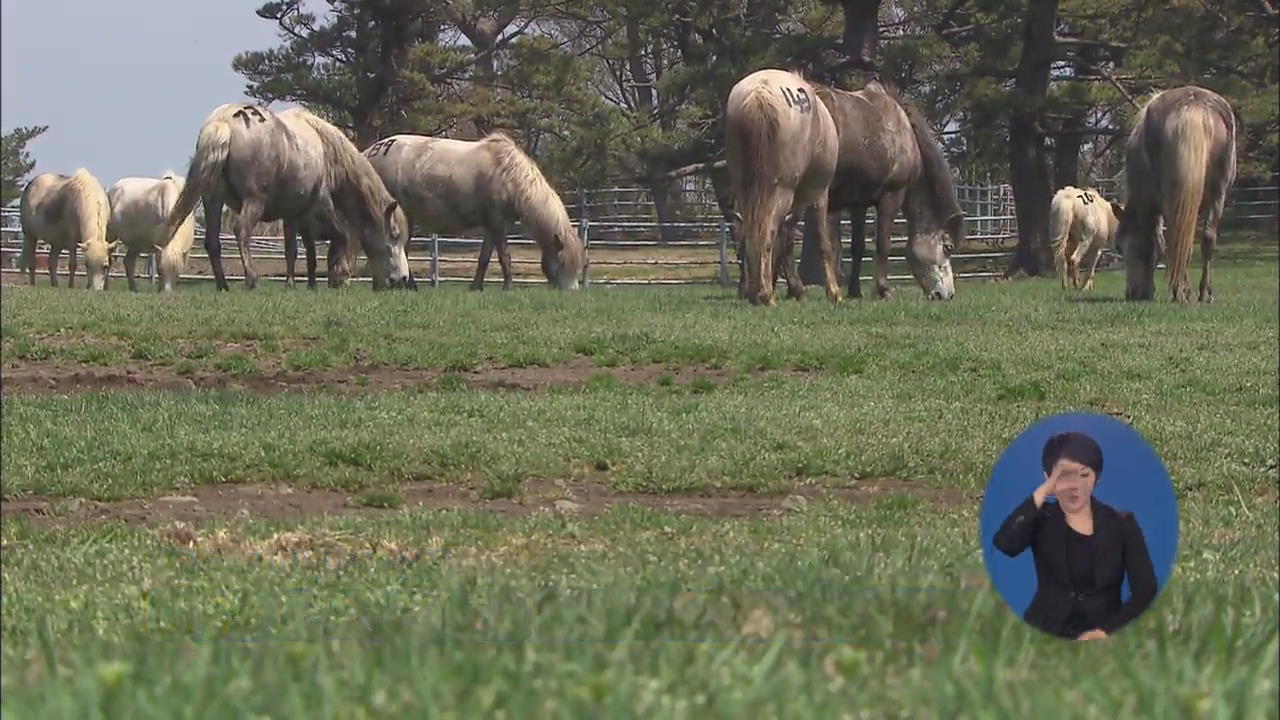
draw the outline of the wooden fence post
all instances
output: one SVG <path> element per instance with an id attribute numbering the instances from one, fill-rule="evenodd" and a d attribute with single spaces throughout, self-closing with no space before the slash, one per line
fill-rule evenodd
<path id="1" fill-rule="evenodd" d="M 728 229 L 726 221 L 721 217 L 719 224 L 719 282 L 722 287 L 726 287 L 729 283 L 728 260 Z"/>
<path id="2" fill-rule="evenodd" d="M 579 220 L 579 231 L 584 253 L 584 263 L 582 273 L 581 283 L 584 288 L 590 284 L 589 272 L 590 265 L 589 244 L 589 228 L 590 224 L 589 211 L 585 190 L 581 186 L 578 190 Z"/>
<path id="3" fill-rule="evenodd" d="M 430 238 L 431 260 L 431 287 L 438 287 L 440 283 L 439 264 L 439 254 L 438 235 L 433 233 Z"/>

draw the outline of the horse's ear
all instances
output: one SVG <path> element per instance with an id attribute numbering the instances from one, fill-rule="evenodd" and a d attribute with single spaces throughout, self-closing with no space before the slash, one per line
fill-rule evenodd
<path id="1" fill-rule="evenodd" d="M 741 214 L 735 210 L 731 210 L 730 214 L 733 221 L 739 223 L 743 223 L 744 220 Z"/>
<path id="2" fill-rule="evenodd" d="M 964 216 L 963 212 L 956 212 L 949 216 L 944 222 L 945 229 L 951 234 L 955 236 L 959 236 L 963 228 Z"/>
<path id="3" fill-rule="evenodd" d="M 117 239 L 108 244 L 108 248 L 109 252 L 115 252 L 122 244 L 122 240 Z"/>
<path id="4" fill-rule="evenodd" d="M 1118 219 L 1122 217 L 1124 213 L 1124 209 L 1123 205 L 1117 202 L 1113 201 L 1109 201 L 1113 212 L 1116 218 Z"/>

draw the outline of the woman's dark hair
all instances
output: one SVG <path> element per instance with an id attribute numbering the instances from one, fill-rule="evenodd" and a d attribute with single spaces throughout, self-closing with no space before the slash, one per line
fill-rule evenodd
<path id="1" fill-rule="evenodd" d="M 1099 445 L 1088 435 L 1073 430 L 1053 435 L 1044 445 L 1042 453 L 1042 465 L 1045 473 L 1049 474 L 1058 461 L 1065 458 L 1091 468 L 1099 480 L 1103 469 L 1103 456 Z"/>

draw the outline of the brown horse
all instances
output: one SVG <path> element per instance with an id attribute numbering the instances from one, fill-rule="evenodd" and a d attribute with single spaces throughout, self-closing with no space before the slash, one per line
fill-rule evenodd
<path id="1" fill-rule="evenodd" d="M 1190 300 L 1188 269 L 1198 217 L 1204 216 L 1201 245 L 1203 265 L 1198 297 L 1201 302 L 1212 301 L 1211 263 L 1224 204 L 1236 173 L 1236 123 L 1233 108 L 1222 96 L 1204 88 L 1185 86 L 1158 93 L 1141 108 L 1127 144 L 1125 169 L 1128 197 L 1117 233 L 1117 242 L 1126 264 L 1126 300 L 1151 300 L 1154 296 L 1156 236 L 1161 219 L 1166 229 L 1166 271 L 1171 298 L 1178 303 Z"/>
<path id="2" fill-rule="evenodd" d="M 836 167 L 838 140 L 834 123 L 825 104 L 817 100 L 816 88 L 796 73 L 767 68 L 750 74 L 735 84 L 728 97 L 725 113 L 727 167 L 736 206 L 734 217 L 743 244 L 744 284 L 740 292 L 753 304 L 774 305 L 775 250 L 789 250 L 794 229 L 801 213 L 824 219 L 827 213 L 827 190 Z M 842 300 L 837 276 L 836 259 L 826 222 L 818 226 L 825 271 L 826 297 L 835 304 Z M 801 297 L 802 285 L 789 283 L 789 296 Z M 790 278 L 795 272 L 785 263 Z"/>

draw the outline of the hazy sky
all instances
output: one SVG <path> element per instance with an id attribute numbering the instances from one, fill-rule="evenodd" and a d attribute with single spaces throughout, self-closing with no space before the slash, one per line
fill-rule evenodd
<path id="1" fill-rule="evenodd" d="M 93 0 L 0 0 L 0 124 L 4 131 L 23 125 L 49 125 L 48 131 L 27 146 L 37 164 L 31 175 L 49 170 L 68 174 L 83 165 L 107 187 L 125 175 L 159 176 L 167 168 L 184 174 L 201 122 L 217 104 L 244 99 L 245 80 L 229 66 L 235 53 L 278 45 L 274 24 L 253 14 L 263 0 L 124 0 L 116 3 Z"/>

